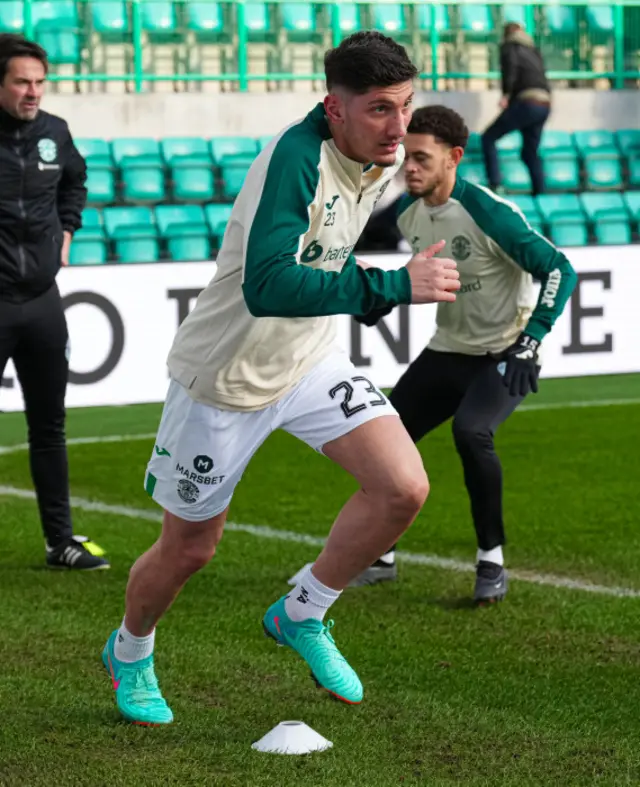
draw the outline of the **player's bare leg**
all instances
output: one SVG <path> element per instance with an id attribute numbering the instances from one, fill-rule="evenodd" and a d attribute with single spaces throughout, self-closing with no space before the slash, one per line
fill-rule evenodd
<path id="1" fill-rule="evenodd" d="M 337 648 L 329 632 L 332 622 L 325 627 L 322 622 L 326 612 L 349 582 L 387 550 L 411 524 L 425 501 L 429 490 L 427 477 L 419 453 L 397 416 L 388 415 L 366 422 L 349 433 L 325 445 L 323 452 L 355 477 L 362 487 L 346 504 L 336 519 L 324 549 L 311 569 L 302 576 L 293 590 L 270 607 L 263 620 L 265 631 L 279 643 L 288 645 L 298 652 L 309 665 L 317 684 L 339 699 L 350 704 L 358 704 L 363 698 L 362 683 Z"/>
<path id="2" fill-rule="evenodd" d="M 210 561 L 221 538 L 227 511 L 203 522 L 189 522 L 165 511 L 161 535 L 157 542 L 137 560 L 131 570 L 126 595 L 126 613 L 122 626 L 112 633 L 103 651 L 103 661 L 112 679 L 117 705 L 124 718 L 137 724 L 148 725 L 168 724 L 173 720 L 173 715 L 162 695 L 154 672 L 153 651 L 156 624 L 171 605 L 188 579 Z"/>

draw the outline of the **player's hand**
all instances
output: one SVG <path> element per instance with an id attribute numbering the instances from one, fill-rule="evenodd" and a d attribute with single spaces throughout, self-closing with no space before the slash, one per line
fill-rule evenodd
<path id="1" fill-rule="evenodd" d="M 503 381 L 511 396 L 525 396 L 531 391 L 538 393 L 538 355 L 539 341 L 525 334 L 521 334 L 518 340 L 505 351 L 502 362 L 498 366 L 498 370 L 503 376 Z"/>
<path id="2" fill-rule="evenodd" d="M 391 313 L 394 307 L 390 306 L 372 310 L 367 314 L 355 316 L 355 320 L 360 323 L 370 327 L 376 325 L 379 320 Z"/>
<path id="3" fill-rule="evenodd" d="M 413 256 L 406 267 L 411 280 L 412 292 L 412 303 L 419 304 L 423 303 L 454 302 L 456 298 L 455 292 L 460 289 L 459 273 L 455 261 L 434 256 L 445 247 L 446 241 L 442 240 Z"/>
<path id="4" fill-rule="evenodd" d="M 61 263 L 62 267 L 67 267 L 69 263 L 70 248 L 72 237 L 71 233 L 67 231 L 64 231 L 63 236 L 63 242 L 61 250 Z"/>

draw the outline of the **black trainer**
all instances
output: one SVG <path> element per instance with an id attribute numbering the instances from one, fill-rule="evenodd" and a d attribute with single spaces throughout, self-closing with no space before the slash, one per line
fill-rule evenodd
<path id="1" fill-rule="evenodd" d="M 84 545 L 90 543 L 89 539 L 83 536 L 75 535 L 53 548 L 46 545 L 46 562 L 48 567 L 54 569 L 71 569 L 88 571 L 110 569 L 110 563 L 98 554 L 94 554 Z M 96 551 L 102 551 L 98 547 Z"/>
<path id="2" fill-rule="evenodd" d="M 396 563 L 391 564 L 378 560 L 372 565 L 351 581 L 349 587 L 358 587 L 376 584 L 380 582 L 393 581 L 397 580 L 398 571 Z"/>
<path id="3" fill-rule="evenodd" d="M 507 593 L 508 581 L 508 576 L 506 570 L 501 565 L 486 561 L 478 561 L 476 568 L 476 578 L 474 594 L 474 600 L 479 603 L 494 603 L 503 600 Z"/>

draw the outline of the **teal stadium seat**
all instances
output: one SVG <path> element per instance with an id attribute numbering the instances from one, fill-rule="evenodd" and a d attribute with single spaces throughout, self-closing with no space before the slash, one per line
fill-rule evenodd
<path id="1" fill-rule="evenodd" d="M 603 5 L 593 6 L 589 5 L 586 9 L 586 15 L 587 27 L 592 37 L 594 33 L 599 40 L 603 36 L 610 35 L 614 32 L 615 24 L 613 9 L 613 5 Z"/>
<path id="2" fill-rule="evenodd" d="M 109 143 L 105 139 L 89 138 L 76 138 L 74 141 L 77 148 L 85 160 L 88 167 L 106 169 L 112 169 L 114 164 Z"/>
<path id="3" fill-rule="evenodd" d="M 0 4 L 0 32 L 8 32 L 19 33 L 23 32 L 24 26 L 24 9 L 22 0 L 3 0 Z"/>
<path id="4" fill-rule="evenodd" d="M 187 0 L 184 5 L 184 9 L 186 17 L 186 25 L 188 29 L 194 31 L 197 41 L 216 41 L 224 38 L 225 28 L 225 23 L 223 10 L 220 2 L 208 2 L 205 0 Z"/>
<path id="5" fill-rule="evenodd" d="M 164 159 L 171 168 L 171 179 L 173 183 L 173 196 L 176 201 L 183 202 L 187 201 L 206 202 L 214 199 L 215 187 L 212 158 L 207 140 L 200 138 L 167 138 L 160 143 Z"/>
<path id="6" fill-rule="evenodd" d="M 91 265 L 104 264 L 107 260 L 107 248 L 100 212 L 94 208 L 84 208 L 82 215 L 82 227 L 75 232 L 70 250 L 70 265 Z"/>
<path id="7" fill-rule="evenodd" d="M 551 222 L 549 233 L 550 238 L 555 245 L 562 247 L 578 247 L 588 245 L 589 241 L 586 223 L 584 220 L 565 220 L 567 221 Z"/>
<path id="8" fill-rule="evenodd" d="M 548 228 L 548 236 L 557 246 L 583 246 L 588 244 L 588 233 L 585 215 L 577 194 L 560 194 L 556 195 L 544 194 L 538 196 L 537 201 L 539 210 Z"/>
<path id="9" fill-rule="evenodd" d="M 522 148 L 522 135 L 518 132 L 513 132 L 506 135 L 497 141 L 496 146 L 500 159 L 511 159 L 520 157 Z"/>
<path id="10" fill-rule="evenodd" d="M 91 0 L 88 6 L 93 30 L 98 34 L 104 43 L 122 43 L 130 35 L 131 27 L 127 4 L 122 0 Z"/>
<path id="11" fill-rule="evenodd" d="M 502 184 L 507 192 L 512 193 L 530 193 L 532 189 L 531 177 L 529 171 L 523 162 L 517 159 L 507 159 L 501 163 Z"/>
<path id="12" fill-rule="evenodd" d="M 201 206 L 195 205 L 159 205 L 155 211 L 157 224 L 160 236 L 166 241 L 170 259 L 177 261 L 199 261 L 209 259 L 211 252 L 209 230 L 204 212 Z"/>
<path id="13" fill-rule="evenodd" d="M 235 156 L 242 155 L 246 157 L 255 157 L 258 153 L 258 145 L 256 139 L 245 137 L 215 137 L 210 140 L 210 149 L 215 165 L 221 165 L 226 156 Z"/>
<path id="14" fill-rule="evenodd" d="M 81 59 L 80 25 L 75 0 L 35 0 L 32 6 L 32 21 L 35 39 L 47 52 L 49 62 L 53 64 L 79 64 Z"/>
<path id="15" fill-rule="evenodd" d="M 636 189 L 640 189 L 640 153 L 630 155 L 628 162 L 628 188 L 632 190 Z"/>
<path id="16" fill-rule="evenodd" d="M 507 5 L 502 6 L 502 16 L 503 24 L 514 22 L 520 25 L 523 29 L 528 30 L 528 23 L 526 11 L 526 6 L 520 5 L 507 4 Z"/>
<path id="17" fill-rule="evenodd" d="M 542 218 L 537 206 L 536 199 L 530 195 L 519 195 L 516 194 L 508 196 L 508 200 L 516 205 L 532 228 L 541 233 L 543 229 Z"/>
<path id="18" fill-rule="evenodd" d="M 162 155 L 165 162 L 172 167 L 179 165 L 200 165 L 212 167 L 213 163 L 208 143 L 206 139 L 195 137 L 176 137 L 163 139 L 160 144 Z"/>
<path id="19" fill-rule="evenodd" d="M 635 222 L 637 230 L 640 230 L 640 190 L 635 191 L 626 191 L 622 196 L 629 213 L 633 221 Z"/>
<path id="20" fill-rule="evenodd" d="M 294 3 L 281 3 L 280 6 L 282 28 L 286 32 L 287 40 L 299 43 L 309 43 L 315 40 L 316 36 L 316 22 L 314 9 L 311 3 L 299 2 Z"/>
<path id="21" fill-rule="evenodd" d="M 235 199 L 239 193 L 254 159 L 253 157 L 239 154 L 235 156 L 228 155 L 224 157 L 221 169 L 221 175 L 224 197 L 229 200 Z"/>
<path id="22" fill-rule="evenodd" d="M 89 205 L 107 205 L 116 201 L 116 188 L 114 174 L 110 169 L 106 169 L 88 166 L 87 171 L 86 187 L 87 189 L 87 201 Z"/>
<path id="23" fill-rule="evenodd" d="M 449 8 L 444 5 L 434 5 L 426 3 L 421 3 L 414 7 L 416 12 L 416 28 L 423 40 L 429 37 L 432 27 L 432 22 L 435 23 L 435 27 L 441 39 L 447 38 L 451 31 Z"/>
<path id="24" fill-rule="evenodd" d="M 573 157 L 556 157 L 555 154 L 550 157 L 543 158 L 543 168 L 545 188 L 550 191 L 578 191 L 580 188 L 580 172 L 577 158 Z"/>
<path id="25" fill-rule="evenodd" d="M 158 44 L 166 43 L 172 41 L 178 36 L 176 11 L 174 3 L 170 0 L 145 0 L 140 4 L 141 18 L 141 24 L 142 28 L 148 35 L 150 42 Z"/>
<path id="26" fill-rule="evenodd" d="M 344 38 L 362 29 L 360 18 L 360 14 L 358 5 L 353 3 L 340 3 L 333 6 L 333 13 L 335 16 L 335 23 L 340 32 L 341 38 Z"/>
<path id="27" fill-rule="evenodd" d="M 583 158 L 595 156 L 611 156 L 615 157 L 619 156 L 619 151 L 613 131 L 603 130 L 586 130 L 574 132 L 574 138 L 578 152 Z"/>
<path id="28" fill-rule="evenodd" d="M 552 36 L 574 34 L 577 32 L 577 22 L 575 9 L 574 7 L 558 5 L 547 5 L 543 7 L 545 16 L 549 31 Z"/>
<path id="29" fill-rule="evenodd" d="M 545 158 L 558 157 L 565 158 L 576 157 L 577 151 L 571 133 L 566 131 L 544 130 L 541 139 L 539 151 L 541 157 Z"/>
<path id="30" fill-rule="evenodd" d="M 155 166 L 130 166 L 122 168 L 122 197 L 127 202 L 143 202 L 153 204 L 164 201 L 166 193 L 164 172 L 162 168 Z"/>
<path id="31" fill-rule="evenodd" d="M 634 154 L 640 155 L 640 130 L 636 129 L 625 129 L 616 131 L 616 140 L 619 148 L 623 156 L 627 158 Z"/>
<path id="32" fill-rule="evenodd" d="M 232 211 L 232 205 L 216 204 L 208 204 L 205 208 L 205 215 L 210 231 L 211 236 L 215 238 L 217 247 L 219 250 L 228 221 Z"/>
<path id="33" fill-rule="evenodd" d="M 123 137 L 114 139 L 111 144 L 112 153 L 114 161 L 117 167 L 127 167 L 136 166 L 147 167 L 152 166 L 163 167 L 163 162 L 159 142 L 151 138 L 128 138 Z"/>
<path id="34" fill-rule="evenodd" d="M 620 161 L 618 158 L 602 158 L 590 156 L 585 159 L 585 184 L 587 189 L 594 190 L 621 190 L 623 187 L 623 179 Z"/>
<path id="35" fill-rule="evenodd" d="M 114 244 L 117 259 L 122 263 L 149 262 L 157 262 L 159 258 L 159 246 L 156 227 L 152 209 L 148 207 L 138 206 L 134 207 L 108 207 L 104 209 L 103 214 L 104 224 L 107 236 Z"/>
<path id="36" fill-rule="evenodd" d="M 575 194 L 542 194 L 537 197 L 537 206 L 544 221 L 548 223 L 555 218 L 584 219 L 584 212 L 579 197 Z"/>
<path id="37" fill-rule="evenodd" d="M 272 41 L 274 34 L 272 27 L 268 8 L 266 3 L 258 2 L 250 2 L 245 4 L 245 25 L 247 29 L 247 37 L 249 42 L 254 43 L 266 43 Z"/>
<path id="38" fill-rule="evenodd" d="M 404 39 L 408 40 L 409 35 L 402 5 L 394 3 L 381 2 L 371 5 L 372 25 L 373 29 L 395 39 Z"/>
<path id="39" fill-rule="evenodd" d="M 608 245 L 627 244 L 631 243 L 631 234 L 630 217 L 625 203 L 621 194 L 617 193 L 584 193 L 579 196 L 588 219 L 592 222 L 597 242 L 602 245 Z"/>
<path id="40" fill-rule="evenodd" d="M 481 136 L 478 132 L 470 132 L 463 161 L 470 162 L 483 161 L 483 156 Z"/>
<path id="41" fill-rule="evenodd" d="M 471 38 L 476 39 L 485 40 L 488 35 L 494 31 L 494 22 L 489 8 L 487 5 L 472 3 L 461 3 L 458 7 L 460 15 L 461 29 L 467 39 Z"/>
<path id="42" fill-rule="evenodd" d="M 458 173 L 460 177 L 468 181 L 477 185 L 487 185 L 487 177 L 484 163 L 477 161 L 471 161 L 467 162 L 463 159 L 458 168 Z"/>

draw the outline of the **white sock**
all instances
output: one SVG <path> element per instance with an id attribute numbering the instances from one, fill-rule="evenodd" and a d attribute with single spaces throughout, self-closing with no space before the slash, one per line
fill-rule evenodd
<path id="1" fill-rule="evenodd" d="M 498 546 L 490 550 L 486 551 L 478 549 L 477 554 L 477 560 L 489 562 L 500 565 L 504 565 L 502 546 Z"/>
<path id="2" fill-rule="evenodd" d="M 285 599 L 285 611 L 291 620 L 297 622 L 312 618 L 322 621 L 328 609 L 340 596 L 341 592 L 328 587 L 315 578 L 310 568 L 300 579 L 294 588 Z"/>
<path id="3" fill-rule="evenodd" d="M 141 637 L 137 637 L 131 634 L 127 629 L 123 620 L 116 639 L 114 649 L 115 657 L 120 661 L 131 663 L 143 659 L 153 654 L 155 635 L 155 628 L 149 635 Z"/>
<path id="4" fill-rule="evenodd" d="M 395 561 L 395 551 L 391 551 L 384 554 L 378 559 L 387 565 L 394 565 Z"/>

